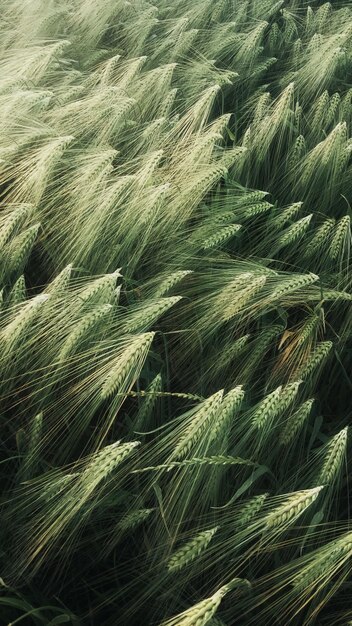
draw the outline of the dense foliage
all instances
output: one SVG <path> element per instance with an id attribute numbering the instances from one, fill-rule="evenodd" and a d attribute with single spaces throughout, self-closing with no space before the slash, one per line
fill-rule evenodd
<path id="1" fill-rule="evenodd" d="M 0 383 L 2 516 L 1 520 L 0 623 L 151 626 L 346 626 L 352 623 L 352 531 L 349 512 L 349 425 L 352 415 L 352 298 L 350 266 L 352 175 L 352 5 L 349 1 L 261 0 L 105 0 L 0 0 L 0 289 Z"/>

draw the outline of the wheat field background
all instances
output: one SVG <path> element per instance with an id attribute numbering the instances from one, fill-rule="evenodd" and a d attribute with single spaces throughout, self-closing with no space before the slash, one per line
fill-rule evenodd
<path id="1" fill-rule="evenodd" d="M 352 529 L 350 519 L 352 356 L 351 222 L 352 177 L 352 1 L 289 0 L 139 0 L 0 0 L 0 416 L 1 424 L 0 625 L 145 626 L 343 626 L 352 625 Z"/>

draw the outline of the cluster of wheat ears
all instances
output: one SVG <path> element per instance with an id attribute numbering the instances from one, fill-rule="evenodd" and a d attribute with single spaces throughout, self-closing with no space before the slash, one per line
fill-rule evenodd
<path id="1" fill-rule="evenodd" d="M 0 0 L 0 408 L 1 429 L 0 624 L 110 626 L 346 626 L 352 623 L 352 529 L 349 510 L 349 423 L 352 417 L 352 277 L 350 270 L 352 172 L 352 1 L 284 0 L 80 0 Z"/>

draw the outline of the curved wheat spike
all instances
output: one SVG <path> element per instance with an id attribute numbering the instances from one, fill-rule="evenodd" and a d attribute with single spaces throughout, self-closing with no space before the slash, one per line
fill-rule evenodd
<path id="1" fill-rule="evenodd" d="M 294 493 L 288 496 L 286 500 L 279 506 L 266 516 L 265 520 L 267 529 L 275 528 L 288 522 L 291 522 L 299 517 L 316 499 L 323 488 L 323 486 L 319 486 L 314 488 Z"/>
<path id="2" fill-rule="evenodd" d="M 168 572 L 176 572 L 195 560 L 207 547 L 218 529 L 218 526 L 206 531 L 203 531 L 186 543 L 172 554 L 167 563 Z"/>
<path id="3" fill-rule="evenodd" d="M 111 369 L 104 381 L 101 388 L 101 398 L 105 399 L 111 396 L 118 390 L 124 389 L 127 380 L 135 378 L 136 374 L 140 369 L 143 364 L 155 335 L 154 331 L 138 335 L 133 339 L 112 365 Z"/>
<path id="4" fill-rule="evenodd" d="M 203 432 L 208 430 L 220 409 L 223 396 L 223 391 L 219 391 L 204 401 L 195 414 L 190 423 L 184 430 L 181 437 L 176 446 L 173 455 L 175 459 L 180 460 L 184 459 L 189 453 L 194 445 L 199 439 Z"/>
<path id="5" fill-rule="evenodd" d="M 205 626 L 215 614 L 224 596 L 237 587 L 245 587 L 246 589 L 251 586 L 248 581 L 243 579 L 235 579 L 222 587 L 210 597 L 202 601 L 175 617 L 163 622 L 161 626 Z"/>

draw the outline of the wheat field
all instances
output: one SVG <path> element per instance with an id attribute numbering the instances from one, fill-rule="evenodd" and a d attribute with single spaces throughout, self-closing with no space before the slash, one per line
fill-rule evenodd
<path id="1" fill-rule="evenodd" d="M 352 534 L 350 511 L 352 388 L 352 276 L 351 272 L 352 164 L 352 5 L 351 1 L 285 0 L 69 0 L 0 0 L 0 414 L 1 424 L 0 625 L 147 626 L 351 626 Z"/>

